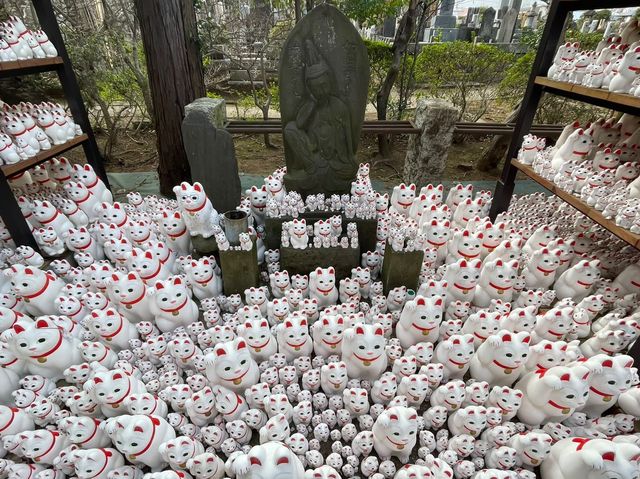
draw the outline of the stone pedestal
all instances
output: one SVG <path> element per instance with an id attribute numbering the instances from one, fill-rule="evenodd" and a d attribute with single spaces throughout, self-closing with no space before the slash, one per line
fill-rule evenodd
<path id="1" fill-rule="evenodd" d="M 384 288 L 384 294 L 387 294 L 392 289 L 399 286 L 404 286 L 417 292 L 419 285 L 419 277 L 424 255 L 423 251 L 405 252 L 395 252 L 387 242 L 385 251 L 381 275 Z"/>
<path id="2" fill-rule="evenodd" d="M 185 117 L 182 124 L 182 132 L 184 144 L 190 166 L 192 179 L 201 183 L 216 209 L 220 212 L 234 209 L 239 203 L 241 195 L 241 188 L 232 136 L 224 128 L 226 118 L 225 101 L 220 99 L 200 98 L 185 107 Z"/>
<path id="3" fill-rule="evenodd" d="M 201 235 L 191 236 L 192 243 L 195 251 L 201 256 L 205 256 L 216 253 L 218 249 L 217 243 L 214 236 L 208 237 L 210 238 L 205 238 Z"/>
<path id="4" fill-rule="evenodd" d="M 409 183 L 415 183 L 419 188 L 440 179 L 444 171 L 455 125 L 458 119 L 459 111 L 452 105 L 444 100 L 432 99 L 419 99 L 417 105 L 414 122 L 415 126 L 421 129 L 421 133 L 410 138 L 405 159 L 404 174 L 404 182 Z"/>
<path id="5" fill-rule="evenodd" d="M 220 251 L 220 263 L 222 274 L 224 295 L 236 294 L 244 295 L 244 290 L 253 287 L 258 287 L 260 284 L 260 273 L 257 258 L 257 252 L 255 242 L 251 251 L 238 251 L 234 250 Z"/>

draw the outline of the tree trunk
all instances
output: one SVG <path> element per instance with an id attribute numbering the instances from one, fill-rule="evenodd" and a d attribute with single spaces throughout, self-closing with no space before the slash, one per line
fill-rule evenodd
<path id="1" fill-rule="evenodd" d="M 168 196 L 173 196 L 173 186 L 183 181 L 191 181 L 190 169 L 183 144 L 181 127 L 185 106 L 197 98 L 205 96 L 205 92 L 201 58 L 198 46 L 195 12 L 192 0 L 164 0 L 160 2 L 149 0 L 134 0 L 144 46 L 156 127 L 159 162 L 158 169 L 161 193 Z"/>
<path id="2" fill-rule="evenodd" d="M 296 23 L 298 23 L 301 19 L 302 14 L 301 9 L 301 0 L 294 0 L 295 20 Z"/>
<path id="3" fill-rule="evenodd" d="M 497 136 L 494 136 L 487 150 L 483 154 L 476 164 L 478 170 L 486 172 L 491 171 L 497 168 L 500 162 L 504 157 L 507 151 L 511 138 L 509 135 L 501 135 Z M 508 123 L 514 122 L 518 116 L 519 106 L 509 114 L 509 115 L 506 121 Z"/>
<path id="4" fill-rule="evenodd" d="M 394 84 L 398 76 L 403 56 L 409 43 L 415 27 L 416 15 L 418 0 L 410 0 L 409 5 L 401 20 L 391 49 L 393 58 L 384 81 L 377 93 L 376 98 L 376 102 L 377 116 L 378 120 L 386 120 L 388 108 L 389 98 Z M 378 136 L 379 154 L 386 159 L 389 155 L 389 145 L 387 135 L 382 134 Z"/>

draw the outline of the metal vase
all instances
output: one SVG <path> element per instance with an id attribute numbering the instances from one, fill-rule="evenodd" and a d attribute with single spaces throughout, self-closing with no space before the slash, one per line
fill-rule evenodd
<path id="1" fill-rule="evenodd" d="M 247 233 L 249 227 L 248 220 L 248 216 L 246 212 L 238 210 L 230 210 L 232 211 L 225 212 L 223 216 L 223 226 L 228 241 L 231 246 L 236 246 L 240 245 L 239 236 L 242 233 Z"/>

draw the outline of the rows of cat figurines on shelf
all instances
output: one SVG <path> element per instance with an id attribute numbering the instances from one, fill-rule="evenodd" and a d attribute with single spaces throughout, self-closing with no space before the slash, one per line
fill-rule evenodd
<path id="1" fill-rule="evenodd" d="M 46 33 L 42 30 L 37 30 L 33 31 L 27 27 L 21 19 L 16 16 L 10 16 L 8 20 L 0 23 L 0 62 L 23 60 L 27 60 L 35 58 L 47 58 L 56 57 L 58 53 L 55 47 L 49 39 Z"/>
<path id="2" fill-rule="evenodd" d="M 616 93 L 623 93 L 640 96 L 640 33 L 637 18 L 622 24 L 619 32 L 608 33 L 598 44 L 595 50 L 591 51 L 580 50 L 580 42 L 568 42 L 559 46 L 552 64 L 547 73 L 548 77 L 554 80 L 596 88 L 600 88 Z"/>
<path id="3" fill-rule="evenodd" d="M 0 115 L 0 164 L 14 164 L 37 155 L 41 150 L 48 150 L 54 145 L 60 145 L 83 133 L 81 127 L 75 123 L 71 115 L 59 104 L 46 101 L 36 105 L 25 101 L 15 105 L 8 105 L 0 100 L 2 111 Z"/>
<path id="4" fill-rule="evenodd" d="M 600 119 L 592 123 L 581 124 L 578 120 L 565 127 L 554 146 L 545 148 L 546 140 L 531 134 L 525 136 L 518 154 L 518 160 L 532 167 L 536 173 L 555 184 L 560 188 L 580 198 L 588 205 L 601 212 L 605 218 L 614 220 L 617 225 L 636 233 L 640 233 L 640 165 L 638 156 L 640 141 L 640 121 L 637 117 L 625 114 L 619 119 Z"/>
<path id="5" fill-rule="evenodd" d="M 390 234 L 385 218 L 401 231 L 400 217 L 411 227 L 403 233 L 408 238 L 422 230 L 433 248 L 426 251 L 419 291 L 414 295 L 401 286 L 384 295 L 381 283 L 374 280 L 382 256 L 378 250 L 364 254 L 350 281 L 337 285 L 334 268 L 319 268 L 306 276 L 273 270 L 271 288 L 251 288 L 242 295 L 220 296 L 219 270 L 211 257 L 195 263 L 172 240 L 190 234 L 215 235 L 218 216 L 199 183 L 176 187 L 177 202 L 131 194 L 125 204 L 96 201 L 92 227 L 77 241 L 66 240 L 84 267 L 57 260 L 44 272 L 34 251 L 3 252 L 10 266 L 2 299 L 2 356 L 6 402 L 15 402 L 16 409 L 4 409 L 3 444 L 9 459 L 3 463 L 11 479 L 65 474 L 81 477 L 137 477 L 146 466 L 168 477 L 220 478 L 301 477 L 305 468 L 310 477 L 435 477 L 533 477 L 530 469 L 542 463 L 544 478 L 573 479 L 594 469 L 622 473 L 636 468 L 637 437 L 631 433 L 640 409 L 638 379 L 630 357 L 622 354 L 638 335 L 637 253 L 622 247 L 604 231 L 553 200 L 541 201 L 540 194 L 515 199 L 510 210 L 494 223 L 476 216 L 484 204 L 472 198 L 473 188 L 459 184 L 445 198 L 441 187 L 428 187 L 417 196 L 415 186 L 398 185 L 390 200 L 390 213 L 380 211 L 378 241 L 384 245 Z M 71 189 L 62 179 L 63 191 L 83 190 L 78 208 L 101 193 L 89 191 L 84 182 L 92 183 L 91 169 L 69 167 Z M 265 206 L 262 187 L 254 187 L 242 204 L 258 225 Z M 118 258 L 109 256 L 107 242 L 115 239 L 137 245 Z M 415 463 L 398 471 L 392 458 Z M 277 262 L 277 250 L 264 253 L 268 263 Z M 131 225 L 138 220 L 147 227 L 142 232 Z M 64 378 L 69 386 L 56 387 L 56 378 Z M 624 414 L 606 414 L 616 404 Z M 33 432 L 21 424 L 31 419 Z M 331 454 L 321 452 L 331 440 Z M 570 464 L 562 461 L 572 451 Z"/>
<path id="6" fill-rule="evenodd" d="M 305 219 L 295 219 L 283 223 L 280 244 L 283 247 L 291 247 L 295 249 L 305 249 L 309 247 L 320 248 L 340 247 L 341 248 L 359 248 L 357 224 L 353 222 L 347 223 L 346 228 L 346 235 L 343 236 L 342 216 L 338 215 L 334 215 L 325 220 L 318 220 L 309 225 Z"/>

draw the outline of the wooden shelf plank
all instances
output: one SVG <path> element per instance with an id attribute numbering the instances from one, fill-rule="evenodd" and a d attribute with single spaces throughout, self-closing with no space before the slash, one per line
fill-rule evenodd
<path id="1" fill-rule="evenodd" d="M 55 69 L 59 65 L 63 65 L 63 60 L 60 56 L 40 59 L 21 60 L 4 62 L 0 62 L 0 75 L 4 77 L 9 76 L 14 76 Z"/>
<path id="2" fill-rule="evenodd" d="M 4 165 L 0 167 L 5 176 L 8 177 L 25 171 L 48 160 L 69 150 L 89 139 L 85 133 L 70 140 L 64 144 L 52 146 L 49 150 L 43 150 L 35 156 L 26 160 L 23 160 L 17 163 L 8 165 Z"/>
<path id="3" fill-rule="evenodd" d="M 571 98 L 578 97 L 578 99 L 584 102 L 591 103 L 597 102 L 599 105 L 608 107 L 615 110 L 627 111 L 630 109 L 637 109 L 640 114 L 640 98 L 626 94 L 617 93 L 613 93 L 603 89 L 592 88 L 554 80 L 542 76 L 538 76 L 534 79 L 536 84 L 544 87 L 552 93 L 567 96 Z M 608 105 L 602 105 L 603 102 Z"/>
<path id="4" fill-rule="evenodd" d="M 607 219 L 598 211 L 588 205 L 579 198 L 568 192 L 556 187 L 554 183 L 538 175 L 531 167 L 516 160 L 512 160 L 512 164 L 526 175 L 557 196 L 602 226 L 616 236 L 633 246 L 640 249 L 640 236 L 616 225 L 615 221 Z"/>

